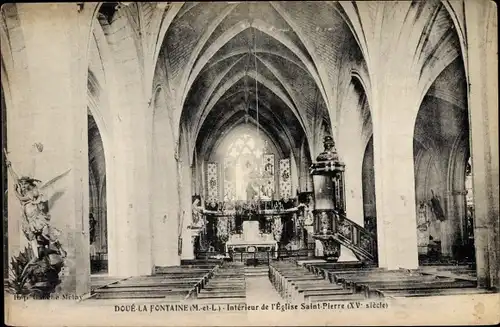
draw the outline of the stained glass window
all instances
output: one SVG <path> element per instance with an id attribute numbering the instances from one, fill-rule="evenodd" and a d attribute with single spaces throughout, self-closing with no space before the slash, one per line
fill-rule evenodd
<path id="1" fill-rule="evenodd" d="M 274 157 L 264 156 L 267 146 L 266 142 L 259 138 L 255 138 L 248 134 L 243 134 L 229 144 L 224 161 L 224 201 L 245 200 L 251 200 L 257 197 L 271 197 L 274 190 L 274 182 L 269 183 L 268 179 L 273 179 L 274 173 Z M 266 178 L 267 186 L 263 187 L 263 170 L 264 159 L 269 164 L 272 160 L 271 167 L 266 167 L 268 172 L 272 174 L 271 178 Z"/>

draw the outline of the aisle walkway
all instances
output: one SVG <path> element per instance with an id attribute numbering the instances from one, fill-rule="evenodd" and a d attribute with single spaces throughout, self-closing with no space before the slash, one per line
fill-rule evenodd
<path id="1" fill-rule="evenodd" d="M 278 302 L 283 301 L 279 294 L 278 294 L 269 280 L 268 276 L 256 276 L 254 277 L 246 277 L 246 296 L 247 304 L 257 304 Z"/>

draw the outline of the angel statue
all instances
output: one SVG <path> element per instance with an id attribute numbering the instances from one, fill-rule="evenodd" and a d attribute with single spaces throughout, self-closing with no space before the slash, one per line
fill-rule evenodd
<path id="1" fill-rule="evenodd" d="M 59 175 L 44 183 L 37 179 L 25 176 L 19 177 L 13 168 L 11 163 L 8 159 L 6 151 L 4 150 L 6 161 L 6 165 L 14 181 L 14 188 L 16 196 L 20 203 L 22 210 L 22 230 L 28 241 L 32 253 L 31 258 L 24 268 L 21 275 L 30 279 L 35 284 L 39 283 L 39 288 L 46 288 L 47 284 L 44 277 L 48 278 L 47 273 L 51 275 L 50 279 L 56 278 L 55 271 L 60 272 L 63 263 L 63 259 L 67 254 L 60 243 L 59 238 L 61 232 L 50 224 L 49 201 L 45 194 L 48 188 L 67 174 L 70 170 Z M 53 279 L 49 284 L 48 289 L 55 287 Z"/>

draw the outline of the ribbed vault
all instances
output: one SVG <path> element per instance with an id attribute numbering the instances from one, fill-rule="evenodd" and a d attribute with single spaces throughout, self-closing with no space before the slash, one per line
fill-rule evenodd
<path id="1" fill-rule="evenodd" d="M 235 2 L 222 3 L 208 2 L 204 3 L 173 3 L 165 8 L 164 14 L 158 22 L 146 26 L 146 33 L 154 35 L 154 29 L 158 28 L 157 44 L 162 44 L 157 66 L 164 67 L 171 108 L 180 109 L 173 116 L 173 126 L 189 126 L 187 140 L 192 150 L 198 145 L 198 154 L 213 146 L 207 138 L 217 135 L 247 120 L 240 117 L 249 115 L 272 135 L 278 135 L 293 148 L 298 148 L 304 139 L 313 152 L 320 150 L 319 127 L 335 135 L 339 112 L 343 110 L 345 94 L 350 81 L 350 75 L 355 73 L 363 84 L 369 101 L 371 97 L 371 79 L 375 63 L 370 60 L 374 55 L 367 50 L 377 51 L 382 47 L 370 32 L 379 28 L 384 29 L 388 23 L 379 21 L 380 17 L 366 14 L 374 11 L 371 4 L 354 4 L 330 2 L 262 2 L 256 3 Z M 459 38 L 448 10 L 437 0 L 426 4 L 415 2 L 405 8 L 408 13 L 398 13 L 397 18 L 401 20 L 402 33 L 411 32 L 408 38 L 412 40 L 407 52 L 412 54 L 422 99 L 437 76 L 460 55 Z M 386 42 L 382 46 L 393 49 L 404 48 L 403 36 L 393 38 L 396 43 Z M 152 9 L 145 5 L 142 12 L 145 22 Z M 384 16 L 393 14 L 389 6 L 381 6 Z M 257 88 L 258 106 L 253 99 Z M 442 97 L 430 89 L 432 96 Z"/>
<path id="2" fill-rule="evenodd" d="M 315 52 L 304 39 L 303 30 L 299 25 L 306 21 L 300 20 L 294 21 L 281 8 L 279 4 L 269 3 L 192 3 L 183 5 L 171 23 L 164 40 L 165 54 L 163 58 L 169 81 L 175 81 L 175 92 L 182 107 L 181 123 L 191 127 L 191 144 L 196 144 L 200 154 L 210 150 L 217 141 L 209 138 L 216 135 L 220 136 L 235 126 L 252 120 L 285 149 L 299 148 L 304 138 L 310 143 L 316 126 L 328 122 L 327 128 L 331 130 L 329 113 L 330 91 L 325 87 L 330 83 L 318 64 Z M 327 24 L 338 50 L 330 53 L 333 57 L 344 50 L 343 40 L 352 36 L 343 20 L 331 9 L 332 16 Z"/>

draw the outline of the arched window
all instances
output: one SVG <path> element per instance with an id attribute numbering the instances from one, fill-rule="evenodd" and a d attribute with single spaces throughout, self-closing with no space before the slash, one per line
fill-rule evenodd
<path id="1" fill-rule="evenodd" d="M 258 185 L 262 169 L 264 151 L 265 153 L 268 144 L 261 139 L 245 133 L 239 136 L 229 144 L 224 161 L 224 201 L 243 200 L 249 200 L 252 196 L 253 192 L 260 192 Z"/>
<path id="2" fill-rule="evenodd" d="M 252 136 L 247 134 L 243 134 L 243 135 L 239 137 L 233 142 L 229 145 L 227 153 L 227 157 L 234 159 L 236 159 L 241 156 L 247 156 L 251 155 L 258 159 L 260 159 L 262 155 L 263 151 L 263 145 L 261 140 L 255 140 Z"/>

